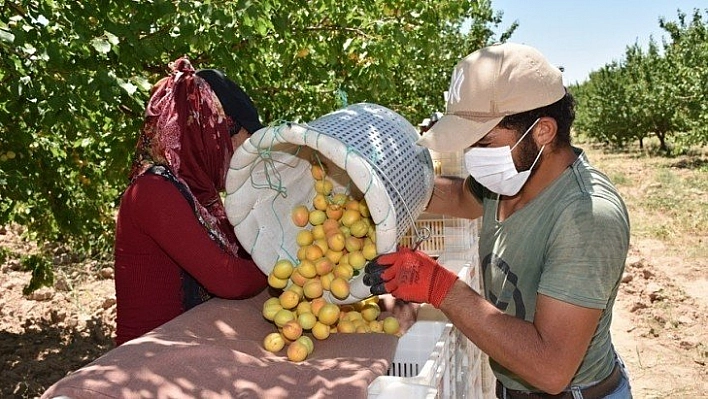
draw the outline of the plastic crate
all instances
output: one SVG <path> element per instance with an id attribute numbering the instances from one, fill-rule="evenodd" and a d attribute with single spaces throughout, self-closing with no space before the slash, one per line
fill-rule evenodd
<path id="1" fill-rule="evenodd" d="M 478 233 L 478 220 L 472 220 L 450 217 L 423 212 L 407 232 L 399 241 L 399 245 L 413 247 L 418 240 L 418 234 L 422 234 L 426 229 L 430 236 L 417 247 L 430 256 L 437 257 L 445 253 L 455 253 L 459 255 L 468 255 L 472 252 L 476 252 Z M 453 152 L 441 152 L 429 151 L 433 162 L 433 170 L 436 175 L 441 175 L 463 177 L 468 176 L 464 164 L 464 155 L 463 151 Z"/>
<path id="2" fill-rule="evenodd" d="M 477 249 L 477 221 L 466 219 L 447 217 L 433 214 L 423 213 L 415 222 L 415 227 L 418 231 L 418 234 L 422 234 L 424 229 L 429 232 L 429 237 L 421 243 L 418 248 L 430 256 L 437 257 L 441 255 L 445 252 L 465 252 Z M 399 241 L 399 245 L 410 247 L 415 246 L 418 236 L 415 229 L 411 228 Z"/>
<path id="3" fill-rule="evenodd" d="M 433 169 L 435 174 L 438 175 L 455 176 L 462 177 L 466 176 L 464 161 L 464 151 L 448 152 L 438 152 L 430 150 L 430 154 L 433 161 Z"/>
<path id="4" fill-rule="evenodd" d="M 392 363 L 386 375 L 378 377 L 368 386 L 368 399 L 404 398 L 409 399 L 458 398 L 493 398 L 493 393 L 489 387 L 493 384 L 485 384 L 484 368 L 488 367 L 485 355 L 450 323 L 442 312 L 429 305 L 420 305 L 416 322 L 399 340 Z M 452 270 L 459 270 L 458 274 L 476 290 L 479 285 L 477 275 L 468 264 L 462 267 L 456 261 L 447 266 Z"/>

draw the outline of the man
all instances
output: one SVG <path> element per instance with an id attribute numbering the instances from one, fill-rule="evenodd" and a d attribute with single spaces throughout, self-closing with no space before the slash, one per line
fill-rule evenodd
<path id="1" fill-rule="evenodd" d="M 536 49 L 523 45 L 508 43 L 480 49 L 460 61 L 453 71 L 445 115 L 419 140 L 420 144 L 439 152 L 465 150 L 465 163 L 469 178 L 438 177 L 427 212 L 467 218 L 483 217 L 479 248 L 484 286 L 484 298 L 423 252 L 402 248 L 397 252 L 379 256 L 367 265 L 365 278 L 374 294 L 388 292 L 403 300 L 429 303 L 442 310 L 454 325 L 488 355 L 497 380 L 498 398 L 567 398 L 632 397 L 627 375 L 613 347 L 609 330 L 615 301 L 629 245 L 629 221 L 624 203 L 606 176 L 592 167 L 581 150 L 570 145 L 570 131 L 574 116 L 574 101 L 563 85 L 561 71 L 546 60 Z"/>

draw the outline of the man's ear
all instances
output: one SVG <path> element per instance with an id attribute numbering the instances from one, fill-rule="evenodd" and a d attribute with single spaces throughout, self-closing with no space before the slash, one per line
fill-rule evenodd
<path id="1" fill-rule="evenodd" d="M 555 119 L 550 117 L 541 117 L 538 122 L 534 129 L 534 137 L 539 147 L 545 145 L 550 145 L 555 139 L 557 132 L 557 123 Z"/>

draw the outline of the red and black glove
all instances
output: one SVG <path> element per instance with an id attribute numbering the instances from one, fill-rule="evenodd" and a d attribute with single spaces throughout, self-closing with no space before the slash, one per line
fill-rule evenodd
<path id="1" fill-rule="evenodd" d="M 457 275 L 440 265 L 434 260 L 421 251 L 413 251 L 409 248 L 403 247 L 396 252 L 381 255 L 373 259 L 366 265 L 363 280 L 365 284 L 370 286 L 371 293 L 375 295 L 389 293 L 400 299 L 413 302 L 427 302 L 438 308 L 454 283 L 458 279 Z"/>

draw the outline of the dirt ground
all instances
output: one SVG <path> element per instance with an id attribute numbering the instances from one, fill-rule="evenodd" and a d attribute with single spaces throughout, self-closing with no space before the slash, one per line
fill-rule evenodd
<path id="1" fill-rule="evenodd" d="M 657 239 L 634 239 L 615 310 L 613 337 L 617 349 L 628 366 L 635 398 L 708 398 L 708 259 L 688 259 L 668 250 L 665 243 Z M 74 263 L 71 255 L 57 250 L 54 261 L 57 272 L 54 288 L 42 288 L 29 296 L 23 296 L 22 289 L 30 280 L 30 274 L 20 270 L 20 261 L 12 257 L 0 267 L 0 398 L 30 398 L 39 396 L 47 387 L 68 373 L 88 363 L 113 347 L 112 336 L 115 326 L 115 297 L 111 265 L 94 261 Z M 19 238 L 20 230 L 16 227 L 0 227 L 0 246 L 16 253 L 31 253 L 35 247 Z M 685 238 L 698 241 L 697 246 L 706 245 L 705 236 Z"/>

